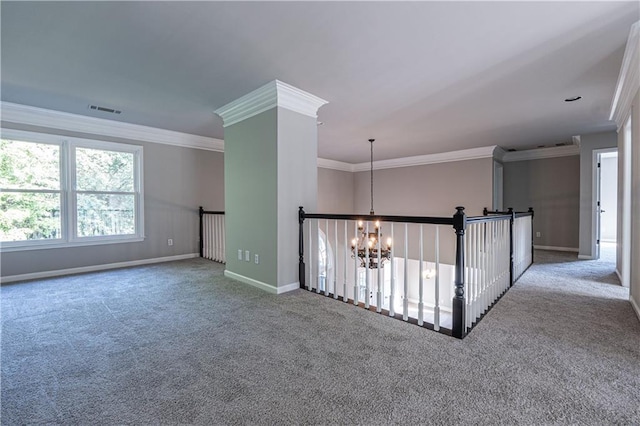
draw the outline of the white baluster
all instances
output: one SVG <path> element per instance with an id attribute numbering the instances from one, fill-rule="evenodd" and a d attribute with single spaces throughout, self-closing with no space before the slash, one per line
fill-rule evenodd
<path id="1" fill-rule="evenodd" d="M 348 303 L 347 282 L 347 276 L 348 254 L 348 228 L 347 222 L 345 219 L 344 224 L 344 254 L 343 277 L 343 301 Z"/>
<path id="2" fill-rule="evenodd" d="M 466 287 L 465 289 L 464 296 L 466 305 L 465 314 L 465 324 L 467 328 L 471 328 L 472 316 L 473 296 L 471 292 L 471 266 L 468 259 L 470 259 L 472 251 L 471 250 L 470 237 L 469 233 L 470 229 L 467 227 L 467 235 L 464 240 L 464 251 L 465 265 L 464 272 L 466 277 L 464 282 Z"/>
<path id="3" fill-rule="evenodd" d="M 406 222 L 404 225 L 404 265 L 403 300 L 403 320 L 408 322 L 408 225 Z"/>
<path id="4" fill-rule="evenodd" d="M 308 260 L 309 266 L 309 272 L 308 289 L 313 290 L 314 277 L 313 268 L 314 261 L 313 240 L 313 232 L 312 219 L 308 219 L 308 228 L 309 250 Z"/>
<path id="5" fill-rule="evenodd" d="M 364 301 L 365 307 L 367 310 L 370 306 L 370 269 L 369 267 L 370 263 L 369 240 L 369 223 L 367 220 L 366 224 L 365 235 L 366 235 L 365 242 L 365 264 L 366 262 L 365 271 L 365 299 Z"/>
<path id="6" fill-rule="evenodd" d="M 391 271 L 390 299 L 389 308 L 389 316 L 395 316 L 395 291 L 396 293 L 395 286 L 395 282 L 396 278 L 394 254 L 395 247 L 394 232 L 394 222 L 390 222 L 391 226 L 391 231 L 390 229 L 391 237 L 391 251 L 390 255 Z"/>
<path id="7" fill-rule="evenodd" d="M 338 264 L 337 260 L 338 250 L 338 221 L 334 219 L 334 242 L 333 265 L 333 271 L 332 276 L 334 295 L 334 299 L 338 299 L 337 275 Z"/>
<path id="8" fill-rule="evenodd" d="M 439 251 L 439 227 L 440 226 L 436 225 L 435 230 L 435 276 L 434 297 L 435 301 L 434 312 L 434 330 L 437 331 L 440 329 L 440 299 L 439 301 L 440 291 L 439 287 L 440 285 L 440 274 Z"/>
<path id="9" fill-rule="evenodd" d="M 354 252 L 354 293 L 353 302 L 357 307 L 359 298 L 358 295 L 359 291 L 358 274 L 359 259 L 358 252 L 358 222 L 357 219 L 354 223 L 354 245 L 355 243 Z"/>
<path id="10" fill-rule="evenodd" d="M 423 273 L 423 226 L 424 225 L 420 224 L 419 229 L 420 229 L 419 242 L 419 292 L 418 315 L 418 325 L 421 326 L 423 325 L 423 293 L 424 291 L 423 286 L 424 282 Z"/>
<path id="11" fill-rule="evenodd" d="M 328 275 L 328 264 L 329 258 L 328 254 L 329 242 L 329 223 L 328 219 L 325 219 L 325 227 L 324 231 L 325 239 L 325 247 L 324 270 L 324 292 L 325 296 L 329 296 L 330 292 L 330 287 L 329 289 L 330 282 L 330 278 Z"/>
<path id="12" fill-rule="evenodd" d="M 376 312 L 380 313 L 382 309 L 382 274 L 381 248 L 382 247 L 381 242 L 381 223 L 377 222 L 378 226 L 377 227 L 377 284 L 377 297 Z"/>

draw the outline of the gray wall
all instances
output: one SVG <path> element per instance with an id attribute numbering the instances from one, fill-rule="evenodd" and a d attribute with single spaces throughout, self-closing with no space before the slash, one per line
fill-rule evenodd
<path id="1" fill-rule="evenodd" d="M 277 179 L 277 109 L 273 108 L 262 113 L 225 128 L 225 190 L 224 194 L 226 210 L 226 269 L 231 272 L 275 286 L 277 279 Z M 250 250 L 250 261 L 238 260 L 237 250 Z M 260 255 L 260 264 L 256 265 L 253 260 L 254 253 Z"/>
<path id="2" fill-rule="evenodd" d="M 2 127 L 24 130 L 44 132 L 69 136 L 140 145 L 144 147 L 144 186 L 145 240 L 141 242 L 10 252 L 2 252 L 0 259 L 1 275 L 7 276 L 122 262 L 194 253 L 198 253 L 198 206 L 202 205 L 209 209 L 224 210 L 223 153 L 188 148 L 112 138 L 17 125 L 3 122 Z M 167 246 L 168 237 L 174 240 L 174 246 Z"/>
<path id="3" fill-rule="evenodd" d="M 354 173 L 322 168 L 318 168 L 318 195 L 317 204 L 319 213 L 346 213 L 344 214 L 354 213 Z"/>
<path id="4" fill-rule="evenodd" d="M 277 287 L 284 286 L 299 282 L 298 274 L 299 242 L 298 207 L 303 206 L 310 211 L 317 211 L 318 176 L 317 165 L 317 119 L 282 108 L 278 108 L 278 135 L 277 158 L 278 185 L 277 190 L 278 204 L 277 208 L 278 256 Z"/>
<path id="5" fill-rule="evenodd" d="M 482 215 L 483 207 L 491 207 L 493 194 L 493 158 L 480 159 L 378 170 L 374 170 L 374 203 L 375 213 L 385 215 L 450 216 L 454 215 L 456 206 L 464 206 L 468 216 Z M 355 214 L 368 214 L 370 209 L 370 172 L 355 172 Z"/>
<path id="6" fill-rule="evenodd" d="M 535 212 L 534 221 L 534 245 L 573 249 L 578 250 L 579 239 L 580 183 L 580 156 L 572 156 L 512 162 L 504 162 L 504 208 L 512 207 L 517 211 L 526 211 L 529 207 L 533 207 Z M 536 237 L 536 232 L 540 232 L 540 237 Z"/>
<path id="7" fill-rule="evenodd" d="M 594 251 L 593 224 L 594 205 L 593 204 L 593 151 L 598 149 L 613 148 L 617 148 L 617 133 L 614 131 L 590 134 L 581 136 L 580 155 L 580 214 L 579 237 L 579 256 L 585 258 L 591 258 L 595 255 Z"/>

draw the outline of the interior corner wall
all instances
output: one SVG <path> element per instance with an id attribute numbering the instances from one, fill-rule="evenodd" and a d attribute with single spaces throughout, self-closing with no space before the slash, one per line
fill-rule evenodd
<path id="1" fill-rule="evenodd" d="M 632 131 L 632 167 L 631 188 L 632 186 L 631 203 L 632 210 L 631 213 L 631 235 L 630 290 L 630 298 L 633 304 L 639 319 L 640 319 L 640 214 L 640 90 L 637 91 L 633 101 L 631 109 Z"/>
<path id="2" fill-rule="evenodd" d="M 578 251 L 579 237 L 580 190 L 580 156 L 572 156 L 529 160 L 504 163 L 504 208 L 512 207 L 516 211 L 525 211 L 530 207 L 534 207 L 534 245 L 569 251 Z M 538 231 L 541 237 L 536 237 Z"/>
<path id="3" fill-rule="evenodd" d="M 581 135 L 580 154 L 580 204 L 579 227 L 579 256 L 582 258 L 592 258 L 596 255 L 593 251 L 593 216 L 595 209 L 593 203 L 593 181 L 594 177 L 593 164 L 593 153 L 596 149 L 617 148 L 617 133 L 613 131 Z"/>
<path id="4" fill-rule="evenodd" d="M 277 221 L 277 127 L 277 107 L 266 111 L 225 128 L 225 166 L 224 182 L 226 241 L 226 271 L 276 287 L 277 283 L 277 240 L 278 236 Z M 238 259 L 237 250 L 249 251 L 250 255 L 247 261 Z M 260 264 L 255 264 L 253 260 L 255 254 L 260 255 Z"/>
<path id="5" fill-rule="evenodd" d="M 350 172 L 323 168 L 318 168 L 318 192 L 317 207 L 318 213 L 352 214 L 355 212 L 354 207 L 354 173 Z"/>
<path id="6" fill-rule="evenodd" d="M 78 133 L 2 122 L 3 128 L 29 131 L 144 146 L 144 206 L 145 240 L 138 242 L 4 252 L 0 255 L 0 270 L 3 277 L 109 264 L 198 253 L 199 249 L 198 232 L 199 223 L 198 206 L 214 210 L 224 210 L 224 153 L 197 149 Z M 173 247 L 166 244 L 169 238 L 174 239 Z"/>
<path id="7" fill-rule="evenodd" d="M 303 114 L 279 107 L 277 111 L 277 126 L 278 130 L 277 139 L 277 257 L 277 287 L 299 284 L 298 269 L 299 232 L 298 215 L 299 207 L 302 206 L 311 212 L 317 211 L 318 186 L 317 151 L 317 119 Z"/>
<path id="8" fill-rule="evenodd" d="M 377 214 L 386 215 L 453 216 L 456 206 L 464 206 L 467 216 L 480 216 L 484 207 L 490 208 L 493 200 L 493 158 L 488 158 L 477 159 L 379 170 L 374 170 L 374 207 Z M 355 172 L 354 180 L 354 214 L 368 214 L 370 210 L 370 171 Z"/>

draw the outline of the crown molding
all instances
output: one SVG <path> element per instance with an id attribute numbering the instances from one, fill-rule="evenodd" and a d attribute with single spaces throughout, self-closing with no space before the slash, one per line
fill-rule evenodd
<path id="1" fill-rule="evenodd" d="M 395 168 L 415 166 L 467 160 L 486 158 L 492 158 L 496 146 L 483 147 L 433 154 L 423 155 L 376 161 L 373 162 L 373 169 L 375 170 Z M 353 164 L 353 171 L 357 172 L 370 170 L 370 162 Z"/>
<path id="2" fill-rule="evenodd" d="M 128 123 L 40 108 L 2 101 L 0 104 L 2 124 L 9 123 L 75 132 L 132 140 L 221 152 L 225 151 L 223 140 Z"/>
<path id="3" fill-rule="evenodd" d="M 497 160 L 501 162 L 504 161 L 504 158 L 507 152 L 502 148 L 499 146 L 495 146 L 495 148 L 493 152 L 493 156 L 494 160 Z"/>
<path id="4" fill-rule="evenodd" d="M 353 172 L 353 164 L 339 161 L 321 158 L 317 158 L 317 166 L 320 168 L 330 169 L 348 172 Z"/>
<path id="5" fill-rule="evenodd" d="M 626 46 L 621 68 L 613 98 L 610 115 L 610 120 L 615 121 L 619 130 L 625 122 L 631 107 L 633 99 L 640 88 L 640 21 L 636 21 L 631 27 Z"/>
<path id="6" fill-rule="evenodd" d="M 510 152 L 506 152 L 503 158 L 502 162 L 510 162 L 531 160 L 569 156 L 580 155 L 580 148 L 576 145 L 567 145 L 565 146 L 553 147 Z"/>
<path id="7" fill-rule="evenodd" d="M 281 107 L 310 117 L 317 118 L 317 112 L 320 107 L 328 102 L 314 95 L 277 80 L 274 80 L 261 87 L 215 110 L 214 113 L 218 115 L 223 119 L 224 127 L 232 125 L 275 107 Z"/>

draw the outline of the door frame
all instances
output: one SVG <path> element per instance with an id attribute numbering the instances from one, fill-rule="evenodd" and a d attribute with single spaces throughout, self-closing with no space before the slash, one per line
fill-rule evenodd
<path id="1" fill-rule="evenodd" d="M 592 198 L 591 202 L 592 210 L 592 226 L 591 247 L 592 259 L 596 260 L 600 258 L 600 246 L 599 242 L 600 238 L 601 220 L 601 170 L 600 166 L 602 153 L 603 154 L 614 152 L 618 153 L 618 148 L 593 149 L 592 166 L 592 174 L 593 178 L 592 185 Z M 615 213 L 617 216 L 617 211 Z"/>

